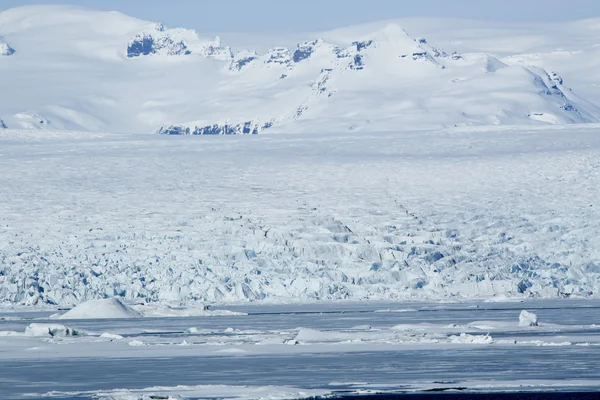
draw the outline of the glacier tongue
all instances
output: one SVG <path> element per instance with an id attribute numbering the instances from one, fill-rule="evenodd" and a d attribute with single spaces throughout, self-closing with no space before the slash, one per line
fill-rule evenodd
<path id="1" fill-rule="evenodd" d="M 13 303 L 74 305 L 90 299 L 118 296 L 162 303 L 264 301 L 310 301 L 331 299 L 462 299 L 500 296 L 525 297 L 597 296 L 600 289 L 600 254 L 596 245 L 600 223 L 596 192 L 600 179 L 598 125 L 581 127 L 478 129 L 431 132 L 363 134 L 357 133 L 213 138 L 75 134 L 0 130 L 0 300 Z"/>

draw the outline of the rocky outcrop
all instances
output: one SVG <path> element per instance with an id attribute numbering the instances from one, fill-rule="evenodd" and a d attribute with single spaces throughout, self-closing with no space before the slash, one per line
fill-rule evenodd
<path id="1" fill-rule="evenodd" d="M 282 47 L 277 47 L 270 50 L 266 56 L 265 64 L 286 65 L 290 64 L 292 60 L 292 54 L 288 48 Z"/>
<path id="2" fill-rule="evenodd" d="M 253 121 L 248 121 L 237 124 L 217 124 L 202 126 L 195 126 L 192 128 L 188 126 L 178 125 L 174 125 L 164 126 L 159 129 L 157 133 L 164 135 L 240 135 L 257 134 L 273 126 L 273 122 L 269 122 L 261 124 Z"/>
<path id="3" fill-rule="evenodd" d="M 164 53 L 168 55 L 189 55 L 191 52 L 184 41 L 175 41 L 168 37 L 162 37 L 156 38 L 149 34 L 145 33 L 143 34 L 139 34 L 128 44 L 127 53 L 127 58 L 132 58 L 152 54 Z"/>
<path id="4" fill-rule="evenodd" d="M 229 66 L 229 71 L 240 71 L 244 69 L 256 61 L 258 58 L 257 52 L 245 50 L 237 53 L 233 58 Z"/>
<path id="5" fill-rule="evenodd" d="M 297 63 L 309 58 L 315 52 L 317 47 L 323 44 L 323 40 L 321 39 L 312 41 L 308 41 L 298 45 L 296 50 L 294 51 L 292 59 L 296 63 Z"/>
<path id="6" fill-rule="evenodd" d="M 350 69 L 355 70 L 363 70 L 364 68 L 363 56 L 359 54 L 356 54 L 353 59 L 351 63 L 349 65 Z"/>
<path id="7" fill-rule="evenodd" d="M 231 60 L 233 56 L 229 47 L 222 47 L 219 36 L 212 41 L 207 42 L 200 39 L 195 31 L 183 29 L 167 29 L 163 24 L 158 24 L 152 29 L 138 33 L 128 44 L 127 51 L 127 57 L 130 58 L 159 54 L 171 56 L 177 56 L 195 54 L 199 54 L 208 58 L 212 58 L 222 60 Z"/>
<path id="8" fill-rule="evenodd" d="M 374 41 L 372 40 L 368 40 L 364 41 L 356 41 L 351 44 L 354 46 L 355 46 L 357 52 L 359 52 L 366 49 L 371 47 L 374 45 Z"/>

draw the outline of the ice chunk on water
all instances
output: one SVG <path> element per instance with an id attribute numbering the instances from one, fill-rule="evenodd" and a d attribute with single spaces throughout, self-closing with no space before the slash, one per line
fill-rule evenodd
<path id="1" fill-rule="evenodd" d="M 138 318 L 142 317 L 142 314 L 128 306 L 122 303 L 120 299 L 116 298 L 105 299 L 91 300 L 80 304 L 64 314 L 58 317 L 60 319 L 110 319 L 133 318 Z"/>
<path id="2" fill-rule="evenodd" d="M 493 343 L 493 338 L 489 335 L 473 335 L 462 333 L 458 336 L 453 336 L 449 337 L 450 343 L 461 344 L 488 344 Z"/>
<path id="3" fill-rule="evenodd" d="M 100 335 L 101 338 L 104 338 L 114 340 L 119 340 L 123 339 L 123 336 L 116 334 L 109 333 L 105 332 Z"/>
<path id="4" fill-rule="evenodd" d="M 32 323 L 25 330 L 25 336 L 42 337 L 65 337 L 74 336 L 78 333 L 71 328 L 64 325 L 58 324 Z"/>
<path id="5" fill-rule="evenodd" d="M 523 326 L 527 327 L 534 326 L 538 326 L 538 319 L 536 314 L 523 310 L 520 315 L 519 318 L 519 326 Z"/>

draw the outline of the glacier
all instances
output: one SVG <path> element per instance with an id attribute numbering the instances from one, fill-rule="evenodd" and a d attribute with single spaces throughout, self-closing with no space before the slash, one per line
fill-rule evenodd
<path id="1" fill-rule="evenodd" d="M 2 129 L 0 133 L 0 300 L 6 304 L 73 306 L 87 300 L 118 296 L 128 301 L 172 304 L 262 302 L 310 302 L 328 300 L 434 300 L 453 301 L 489 298 L 590 298 L 600 294 L 599 210 L 596 193 L 600 177 L 598 124 L 582 124 L 548 127 L 487 127 L 405 132 L 265 135 L 201 136 L 172 136 Z"/>

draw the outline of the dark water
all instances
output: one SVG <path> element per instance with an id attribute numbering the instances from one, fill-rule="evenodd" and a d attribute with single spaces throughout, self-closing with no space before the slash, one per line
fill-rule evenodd
<path id="1" fill-rule="evenodd" d="M 577 346 L 548 347 L 528 346 L 492 346 L 459 347 L 455 349 L 382 351 L 372 352 L 270 355 L 226 355 L 217 357 L 187 356 L 168 357 L 74 358 L 1 360 L 0 365 L 0 399 L 21 399 L 26 393 L 69 392 L 86 392 L 119 388 L 140 389 L 156 386 L 205 385 L 289 386 L 310 389 L 327 389 L 342 394 L 356 388 L 350 382 L 366 382 L 372 390 L 382 390 L 418 383 L 451 382 L 461 388 L 461 382 L 484 381 L 492 384 L 496 381 L 508 382 L 516 380 L 553 381 L 557 393 L 505 393 L 497 394 L 444 392 L 351 397 L 344 398 L 372 399 L 503 399 L 600 399 L 600 393 L 568 393 L 568 380 L 600 380 L 600 348 Z M 520 310 L 526 307 L 535 310 L 542 322 L 570 325 L 600 323 L 600 309 L 597 302 L 562 302 L 554 303 L 454 305 L 368 304 L 350 307 L 343 304 L 327 306 L 328 313 L 319 313 L 323 306 L 238 307 L 253 314 L 246 316 L 207 318 L 167 318 L 134 320 L 98 320 L 72 321 L 70 325 L 78 329 L 140 335 L 144 329 L 163 329 L 176 336 L 190 326 L 220 330 L 227 327 L 261 329 L 292 329 L 298 326 L 333 329 L 365 324 L 384 327 L 402 323 L 467 323 L 476 320 L 517 321 Z M 31 321 L 6 321 L 0 321 L 0 330 L 23 330 Z M 414 309 L 414 312 L 394 313 L 373 313 L 373 310 L 388 309 Z M 56 399 L 86 399 L 90 396 L 52 397 Z M 600 335 L 600 330 L 588 329 L 585 335 Z M 511 333 L 499 333 L 493 336 L 498 339 Z M 544 336 L 553 333 L 541 331 L 535 335 Z M 576 390 L 598 390 L 597 386 Z M 570 333 L 563 328 L 561 334 Z"/>
<path id="2" fill-rule="evenodd" d="M 456 350 L 416 350 L 331 354 L 310 354 L 255 356 L 94 359 L 21 360 L 17 361 L 6 360 L 0 364 L 0 399 L 18 398 L 24 393 L 45 393 L 49 391 L 76 392 L 119 388 L 140 389 L 154 386 L 205 385 L 291 386 L 305 388 L 324 388 L 340 391 L 349 390 L 348 386 L 331 382 L 369 382 L 373 390 L 385 390 L 387 385 L 409 385 L 414 382 L 455 381 L 458 388 L 464 380 L 502 381 L 521 380 L 551 380 L 557 382 L 579 379 L 598 379 L 600 375 L 600 352 L 580 347 L 529 347 L 523 355 L 523 348 L 484 347 Z M 442 396 L 454 396 L 445 392 Z M 479 397 L 465 397 L 472 400 Z"/>

